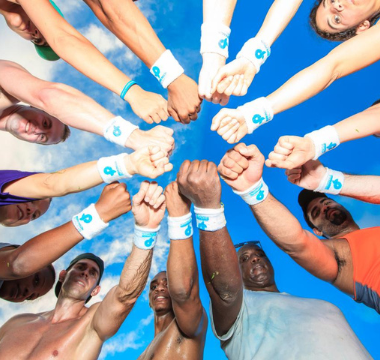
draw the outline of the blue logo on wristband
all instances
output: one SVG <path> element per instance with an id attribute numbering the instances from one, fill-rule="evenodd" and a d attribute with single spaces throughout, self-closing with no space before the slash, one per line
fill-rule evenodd
<path id="1" fill-rule="evenodd" d="M 265 55 L 266 55 L 266 51 L 260 50 L 262 49 L 257 49 L 255 52 L 255 57 L 258 59 L 264 59 Z"/>
<path id="2" fill-rule="evenodd" d="M 325 188 L 326 190 L 330 189 L 330 188 L 333 183 L 333 187 L 337 190 L 341 189 L 342 187 L 342 183 L 338 180 L 340 179 L 337 179 L 333 180 L 333 176 L 330 176 L 327 184 Z"/>
<path id="3" fill-rule="evenodd" d="M 149 239 L 144 242 L 144 245 L 147 247 L 151 247 L 154 242 L 154 238 L 153 237 Z"/>
<path id="4" fill-rule="evenodd" d="M 192 235 L 191 234 L 191 227 L 189 224 L 185 231 L 185 235 L 188 236 Z"/>
<path id="5" fill-rule="evenodd" d="M 218 44 L 221 49 L 225 49 L 228 45 L 228 38 L 227 38 L 220 40 L 218 43 Z"/>
<path id="6" fill-rule="evenodd" d="M 263 117 L 259 114 L 255 114 L 252 119 L 253 123 L 258 124 L 260 124 L 265 120 L 267 119 Z"/>
<path id="7" fill-rule="evenodd" d="M 156 66 L 155 65 L 152 69 L 153 72 L 155 77 L 161 82 L 162 79 L 160 75 L 160 69 Z"/>
<path id="8" fill-rule="evenodd" d="M 199 229 L 203 230 L 207 229 L 207 226 L 204 221 L 203 221 L 199 223 L 198 226 Z"/>
<path id="9" fill-rule="evenodd" d="M 256 198 L 258 201 L 259 199 L 259 201 L 264 199 L 264 191 L 262 190 L 260 190 Z"/>
<path id="10" fill-rule="evenodd" d="M 323 154 L 327 151 L 334 149 L 337 145 L 336 143 L 331 142 L 327 147 L 326 144 L 323 144 L 322 147 L 322 154 Z"/>
<path id="11" fill-rule="evenodd" d="M 119 126 L 114 126 L 114 129 L 113 134 L 116 138 L 117 137 L 121 135 L 121 131 Z"/>
<path id="12" fill-rule="evenodd" d="M 108 167 L 104 168 L 103 172 L 107 175 L 113 176 L 116 172 L 116 171 L 111 168 L 113 167 L 106 166 Z"/>
<path id="13" fill-rule="evenodd" d="M 81 218 L 79 219 L 82 221 L 88 224 L 89 223 L 92 221 L 92 216 L 89 214 L 85 214 L 83 213 Z"/>

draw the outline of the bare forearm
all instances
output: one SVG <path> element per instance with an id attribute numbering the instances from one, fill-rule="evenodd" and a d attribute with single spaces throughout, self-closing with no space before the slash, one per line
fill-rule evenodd
<path id="1" fill-rule="evenodd" d="M 203 22 L 221 22 L 228 27 L 230 25 L 237 0 L 203 0 Z"/>
<path id="2" fill-rule="evenodd" d="M 201 254 L 203 278 L 210 295 L 211 299 L 218 299 L 227 303 L 230 301 L 236 300 L 236 296 L 241 292 L 243 287 L 236 252 L 226 227 L 214 232 L 200 231 L 200 250 Z"/>
<path id="3" fill-rule="evenodd" d="M 334 128 L 337 130 L 339 137 L 341 143 L 361 138 L 380 133 L 380 105 L 376 105 L 371 107 L 360 113 L 354 115 L 334 125 Z"/>
<path id="4" fill-rule="evenodd" d="M 276 0 L 272 5 L 266 16 L 264 21 L 257 35 L 257 37 L 263 40 L 266 45 L 271 46 L 284 30 L 296 13 L 303 0 Z"/>
<path id="5" fill-rule="evenodd" d="M 0 271 L 2 279 L 9 280 L 23 278 L 35 273 L 56 260 L 63 255 L 82 240 L 84 240 L 71 221 L 63 225 L 54 229 L 45 232 L 33 238 L 10 253 L 10 255 L 1 259 Z"/>
<path id="6" fill-rule="evenodd" d="M 345 174 L 344 176 L 345 178 L 343 186 L 340 195 L 341 195 L 357 199 L 369 203 L 380 204 L 380 176 L 367 176 L 351 175 Z"/>
<path id="7" fill-rule="evenodd" d="M 151 68 L 156 61 L 165 50 L 165 48 L 148 21 L 132 0 L 124 0 L 120 1 L 114 0 L 101 1 L 84 0 L 87 4 L 94 12 L 101 22 L 126 45 L 145 63 L 148 68 Z"/>

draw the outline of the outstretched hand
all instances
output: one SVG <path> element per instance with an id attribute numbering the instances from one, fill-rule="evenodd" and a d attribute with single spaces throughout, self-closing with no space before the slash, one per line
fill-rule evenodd
<path id="1" fill-rule="evenodd" d="M 315 190 L 319 185 L 321 181 L 326 173 L 326 169 L 320 161 L 316 160 L 310 160 L 300 167 L 288 170 L 284 173 L 288 176 L 288 181 L 305 189 L 311 190 Z"/>
<path id="2" fill-rule="evenodd" d="M 225 108 L 220 110 L 218 114 L 216 114 L 212 121 L 211 130 L 216 131 L 225 140 L 229 143 L 235 143 L 239 141 L 248 133 L 248 129 L 245 120 L 244 116 L 240 110 L 234 109 L 229 109 Z"/>
<path id="3" fill-rule="evenodd" d="M 135 174 L 139 174 L 151 178 L 156 178 L 164 173 L 172 170 L 173 166 L 169 161 L 168 154 L 164 151 L 158 146 L 149 146 L 136 151 L 132 153 L 128 156 L 126 156 L 126 166 L 127 170 L 131 175 Z"/>
<path id="4" fill-rule="evenodd" d="M 315 150 L 313 142 L 309 137 L 285 136 L 281 136 L 273 150 L 268 156 L 268 158 L 265 163 L 269 167 L 275 167 L 287 169 L 293 169 L 298 168 L 305 164 L 308 161 L 313 159 L 315 155 Z"/>
<path id="5" fill-rule="evenodd" d="M 217 92 L 224 95 L 229 96 L 233 95 L 238 96 L 243 96 L 247 94 L 248 89 L 251 84 L 256 73 L 256 69 L 252 63 L 252 62 L 242 56 L 241 58 L 233 60 L 232 62 L 220 68 L 212 81 L 211 92 Z"/>
<path id="6" fill-rule="evenodd" d="M 236 191 L 245 191 L 260 180 L 262 176 L 264 161 L 264 157 L 257 147 L 254 145 L 247 146 L 243 143 L 239 143 L 232 149 L 228 150 L 222 159 L 218 167 L 218 170 L 223 180 Z"/>
<path id="7" fill-rule="evenodd" d="M 157 228 L 160 224 L 164 216 L 166 206 L 165 201 L 165 197 L 162 193 L 164 189 L 155 182 L 142 181 L 139 192 L 133 197 L 133 201 L 132 210 L 135 220 L 136 225 L 143 227 L 150 228 Z"/>

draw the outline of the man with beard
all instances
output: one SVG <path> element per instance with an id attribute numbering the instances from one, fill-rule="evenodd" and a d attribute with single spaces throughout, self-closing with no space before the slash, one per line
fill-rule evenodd
<path id="1" fill-rule="evenodd" d="M 164 359 L 168 360 L 187 359 L 203 359 L 203 354 L 205 343 L 207 327 L 207 315 L 199 298 L 199 288 L 198 271 L 192 238 L 193 234 L 191 212 L 190 213 L 191 202 L 179 193 L 177 180 L 167 186 L 165 190 L 166 205 L 168 210 L 168 233 L 170 240 L 170 247 L 166 271 L 159 272 L 151 281 L 149 295 L 149 305 L 153 309 L 155 318 L 155 335 L 154 339 L 139 358 L 139 360 L 152 359 Z"/>
<path id="2" fill-rule="evenodd" d="M 299 197 L 299 202 L 303 210 L 306 221 L 313 228 L 315 235 L 324 236 L 328 240 L 320 240 L 314 235 L 302 228 L 298 220 L 278 201 L 270 194 L 267 186 L 262 179 L 262 174 L 264 158 L 256 146 L 252 145 L 248 147 L 242 143 L 228 151 L 221 161 L 219 168 L 221 174 L 250 207 L 259 224 L 269 237 L 301 266 L 318 278 L 331 283 L 340 290 L 353 297 L 357 302 L 361 302 L 380 313 L 380 266 L 378 260 L 380 256 L 380 248 L 378 240 L 379 227 L 360 230 L 348 211 L 342 206 L 323 194 L 309 191 L 302 191 Z M 241 186 L 235 188 L 234 181 L 243 178 Z"/>
<path id="3" fill-rule="evenodd" d="M 237 254 L 227 229 L 221 198 L 221 186 L 216 165 L 205 160 L 196 162 L 185 161 L 178 175 L 179 191 L 193 202 L 200 234 L 200 248 L 203 277 L 211 299 L 210 314 L 214 334 L 221 340 L 221 345 L 229 360 L 275 359 L 367 359 L 371 358 L 355 335 L 342 314 L 334 305 L 321 300 L 296 297 L 279 291 L 274 278 L 274 270 L 263 249 L 255 241 L 237 245 L 244 245 Z M 225 179 L 227 183 L 235 189 L 246 188 L 247 183 L 244 173 L 234 180 Z"/>

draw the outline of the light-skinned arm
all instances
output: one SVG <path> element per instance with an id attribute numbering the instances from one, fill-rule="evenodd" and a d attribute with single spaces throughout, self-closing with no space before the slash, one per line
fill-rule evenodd
<path id="1" fill-rule="evenodd" d="M 256 111 L 260 116 L 271 111 L 274 115 L 298 105 L 319 93 L 325 89 L 338 79 L 360 70 L 372 64 L 380 59 L 380 50 L 377 45 L 380 41 L 380 26 L 377 25 L 339 45 L 323 58 L 295 75 L 277 90 L 266 97 L 265 105 L 258 103 L 259 99 L 241 106 L 246 109 L 254 107 Z M 238 109 L 223 109 L 213 118 L 212 130 L 216 130 L 221 135 L 230 143 L 236 142 L 243 138 L 248 132 L 247 122 L 252 120 L 245 117 L 242 111 Z M 233 121 L 236 124 L 232 131 L 228 131 Z"/>
<path id="2" fill-rule="evenodd" d="M 216 91 L 219 93 L 229 96 L 233 95 L 238 96 L 245 96 L 257 72 L 253 63 L 244 57 L 240 57 L 219 69 L 212 82 L 212 92 Z M 261 40 L 270 48 L 284 30 L 296 13 L 303 0 L 276 0 L 272 4 L 256 37 Z"/>
<path id="3" fill-rule="evenodd" d="M 242 280 L 236 252 L 226 227 L 215 231 L 209 231 L 199 230 L 200 236 L 200 248 L 203 278 L 207 289 L 211 299 L 212 305 L 214 322 L 217 333 L 221 335 L 226 333 L 231 327 L 236 319 L 241 307 L 243 295 L 243 284 Z M 192 202 L 196 207 L 211 209 L 219 209 L 221 206 L 221 186 L 215 163 L 204 160 L 200 161 L 196 160 L 192 162 L 186 160 L 182 165 L 177 176 L 177 180 L 180 192 Z"/>
<path id="4" fill-rule="evenodd" d="M 211 52 L 206 52 L 202 54 L 203 62 L 199 77 L 199 96 L 204 99 L 223 106 L 227 104 L 229 100 L 229 96 L 217 92 L 216 89 L 212 90 L 212 81 L 219 69 L 225 65 L 226 59 L 225 57 L 217 53 Z M 229 27 L 232 20 L 233 13 L 236 5 L 237 0 L 224 0 L 220 1 L 216 0 L 203 0 L 203 22 L 206 23 L 216 24 L 220 23 L 228 27 Z"/>
<path id="5" fill-rule="evenodd" d="M 165 51 L 166 49 L 154 31 L 146 18 L 132 0 L 124 0 L 120 1 L 116 0 L 85 0 L 86 4 L 91 8 L 94 13 L 103 24 L 138 56 L 150 70 L 153 65 Z M 168 86 L 168 112 L 176 121 L 180 121 L 186 123 L 190 122 L 189 114 L 193 114 L 190 120 L 195 120 L 200 109 L 200 100 L 197 93 L 197 84 L 183 73 Z"/>
<path id="6" fill-rule="evenodd" d="M 116 116 L 95 101 L 78 90 L 72 87 L 63 84 L 50 82 L 42 80 L 34 76 L 21 66 L 13 62 L 2 60 L 0 63 L 0 87 L 7 101 L 0 101 L 0 111 L 5 108 L 21 101 L 46 112 L 59 120 L 66 125 L 102 136 L 104 135 L 104 126 Z M 157 127 L 147 131 L 137 129 L 133 131 L 126 141 L 125 146 L 136 150 L 149 145 L 158 145 L 164 150 L 168 152 L 172 149 L 175 140 L 171 137 L 173 130 L 158 125 Z"/>
<path id="7" fill-rule="evenodd" d="M 282 250 L 292 257 L 298 264 L 315 276 L 323 280 L 331 282 L 335 280 L 338 273 L 338 267 L 333 250 L 331 249 L 315 236 L 308 231 L 303 229 L 297 219 L 291 214 L 289 210 L 269 193 L 267 197 L 262 201 L 254 205 L 250 205 L 251 210 L 260 226 L 271 240 Z M 219 172 L 227 184 L 233 189 L 239 191 L 244 191 L 248 189 L 258 182 L 262 177 L 262 173 L 264 162 L 264 157 L 255 145 L 246 146 L 245 144 L 240 143 L 226 153 L 218 167 Z"/>
<path id="8" fill-rule="evenodd" d="M 56 260 L 63 255 L 73 247 L 83 240 L 82 236 L 76 229 L 71 220 L 65 224 L 36 236 L 17 248 L 10 247 L 0 251 L 0 278 L 4 280 L 12 280 L 27 277 L 35 273 Z M 101 219 L 106 223 L 130 211 L 131 205 L 129 199 L 129 194 L 126 190 L 125 184 L 113 183 L 106 186 L 95 205 L 95 207 Z"/>
<path id="9" fill-rule="evenodd" d="M 64 196 L 71 193 L 80 192 L 101 184 L 103 181 L 98 169 L 97 161 L 93 161 L 78 165 L 52 173 L 44 173 L 34 174 L 5 185 L 2 190 L 18 196 L 39 199 Z M 170 164 L 166 153 L 162 151 L 158 146 L 148 147 L 138 150 L 131 154 L 126 154 L 124 158 L 125 167 L 130 175 L 138 174 L 149 177 L 154 178 L 163 174 L 163 173 L 172 169 L 172 164 Z"/>
<path id="10" fill-rule="evenodd" d="M 124 87 L 131 79 L 119 70 L 100 53 L 93 44 L 89 41 L 74 28 L 63 18 L 57 12 L 50 3 L 49 0 L 35 0 L 33 3 L 27 0 L 17 0 L 30 19 L 43 35 L 48 43 L 55 52 L 64 60 L 86 76 L 118 95 L 120 95 Z M 160 95 L 144 91 L 140 86 L 134 85 L 129 90 L 124 99 L 130 103 L 134 113 L 145 121 L 150 123 L 153 121 L 157 122 L 167 119 L 166 100 Z"/>
<path id="11" fill-rule="evenodd" d="M 126 261 L 121 274 L 119 284 L 112 288 L 108 293 L 97 309 L 90 325 L 100 339 L 105 341 L 116 333 L 132 309 L 145 287 L 151 265 L 153 250 L 144 250 L 133 245 L 132 250 Z M 158 227 L 164 216 L 165 210 L 165 198 L 162 194 L 162 188 L 155 183 L 151 183 L 144 181 L 141 185 L 139 192 L 133 198 L 132 210 L 135 218 L 136 225 L 146 228 L 154 229 Z M 143 201 L 147 193 L 161 194 L 149 203 Z"/>
<path id="12" fill-rule="evenodd" d="M 357 199 L 369 203 L 380 204 L 380 176 L 360 175 L 356 175 L 344 174 L 344 182 L 339 194 L 340 195 Z M 314 190 L 318 187 L 326 172 L 326 168 L 319 160 L 310 160 L 300 167 L 289 170 L 286 170 L 286 174 L 290 182 L 303 188 L 310 190 Z"/>
<path id="13" fill-rule="evenodd" d="M 200 301 L 198 272 L 195 254 L 193 246 L 193 238 L 191 235 L 189 238 L 180 240 L 170 240 L 170 246 L 167 264 L 167 275 L 171 300 L 176 321 L 181 331 L 188 337 L 192 338 L 197 336 L 206 331 L 207 327 L 207 316 Z M 178 184 L 175 180 L 166 187 L 165 192 L 166 204 L 169 216 L 174 218 L 183 216 L 189 214 L 190 210 L 191 202 L 179 193 Z"/>

